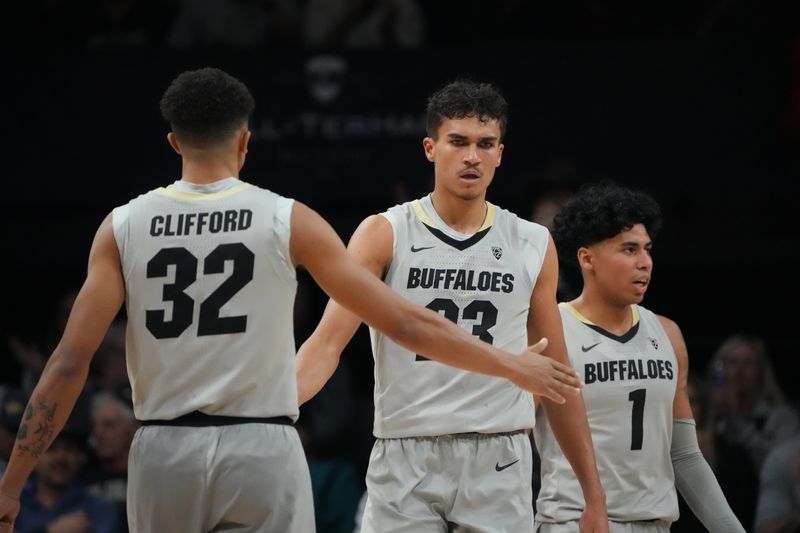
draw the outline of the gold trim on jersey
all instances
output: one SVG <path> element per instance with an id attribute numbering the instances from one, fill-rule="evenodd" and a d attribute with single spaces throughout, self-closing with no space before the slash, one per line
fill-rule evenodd
<path id="1" fill-rule="evenodd" d="M 152 191 L 158 194 L 176 199 L 196 201 L 197 200 L 215 200 L 224 198 L 235 194 L 253 186 L 245 181 L 228 189 L 214 193 L 204 193 L 180 190 L 171 188 L 160 187 Z"/>
<path id="2" fill-rule="evenodd" d="M 436 227 L 434 222 L 425 211 L 419 199 L 415 199 L 412 203 L 413 208 L 421 222 L 431 227 Z M 492 226 L 496 215 L 496 206 L 490 202 L 487 201 L 487 211 L 482 225 L 475 233 L 482 231 Z"/>
<path id="3" fill-rule="evenodd" d="M 487 210 L 485 218 L 483 225 L 479 228 L 478 232 L 479 232 L 493 225 L 496 213 L 496 209 L 495 205 L 487 201 Z"/>
<path id="4" fill-rule="evenodd" d="M 416 214 L 420 221 L 429 226 L 435 227 L 434 223 L 427 214 L 421 204 L 420 200 L 419 199 L 412 201 L 412 206 Z"/>
<path id="5" fill-rule="evenodd" d="M 601 327 L 584 316 L 568 302 L 560 302 L 558 305 L 572 314 L 578 320 L 586 324 L 598 327 Z M 630 304 L 632 319 L 631 328 L 637 325 L 640 319 L 638 308 L 635 304 Z"/>

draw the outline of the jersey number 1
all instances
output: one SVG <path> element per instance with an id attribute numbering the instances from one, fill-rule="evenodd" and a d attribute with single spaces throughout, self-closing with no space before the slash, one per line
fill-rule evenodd
<path id="1" fill-rule="evenodd" d="M 226 261 L 234 261 L 231 275 L 212 293 L 200 305 L 197 336 L 203 336 L 245 332 L 247 323 L 247 315 L 240 316 L 220 317 L 220 309 L 253 278 L 254 262 L 254 255 L 242 242 L 218 245 L 203 261 L 203 274 L 223 274 Z M 197 279 L 198 259 L 184 247 L 162 248 L 147 264 L 147 278 L 158 278 L 167 277 L 170 264 L 175 267 L 174 282 L 163 286 L 162 296 L 164 301 L 172 302 L 172 319 L 167 321 L 164 310 L 146 310 L 146 327 L 157 339 L 174 338 L 179 336 L 192 324 L 195 300 L 184 292 Z"/>
<path id="2" fill-rule="evenodd" d="M 631 438 L 631 450 L 641 450 L 643 441 L 643 426 L 644 408 L 646 396 L 646 389 L 638 389 L 629 392 L 629 401 L 633 402 L 631 418 L 632 429 Z"/>

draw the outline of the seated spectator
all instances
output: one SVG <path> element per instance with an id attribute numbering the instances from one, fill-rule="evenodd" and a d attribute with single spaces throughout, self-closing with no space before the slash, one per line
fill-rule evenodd
<path id="1" fill-rule="evenodd" d="M 77 474 L 85 460 L 84 450 L 85 436 L 66 428 L 55 439 L 48 450 L 43 453 L 34 471 L 34 477 L 22 493 L 20 499 L 20 511 L 15 524 L 15 532 L 20 533 L 29 533 L 49 531 L 91 531 L 97 533 L 114 533 L 119 531 L 119 524 L 113 504 L 105 500 L 90 495 L 86 489 L 77 482 Z"/>
<path id="2" fill-rule="evenodd" d="M 416 0 L 309 0 L 305 9 L 304 34 L 306 45 L 312 48 L 331 49 L 358 48 L 379 48 L 396 47 L 409 48 L 423 46 L 425 39 L 425 14 Z"/>
<path id="3" fill-rule="evenodd" d="M 773 448 L 767 457 L 761 470 L 760 483 L 760 493 L 758 501 L 755 523 L 755 533 L 764 533 L 795 532 L 800 531 L 800 436 L 796 436 Z"/>
<path id="4" fill-rule="evenodd" d="M 710 365 L 711 407 L 714 418 L 714 429 L 717 437 L 729 443 L 741 445 L 749 452 L 757 469 L 760 469 L 766 456 L 774 445 L 792 436 L 800 430 L 800 419 L 796 410 L 785 403 L 785 397 L 778 384 L 763 340 L 754 336 L 736 334 L 725 340 L 713 357 Z"/>
<path id="5" fill-rule="evenodd" d="M 261 47 L 271 44 L 291 44 L 292 36 L 297 34 L 299 23 L 299 9 L 295 0 L 207 0 L 203 1 L 191 0 L 184 0 L 168 36 L 167 44 L 172 47 L 182 48 L 193 47 L 231 47 L 244 48 Z"/>
<path id="6" fill-rule="evenodd" d="M 128 470 L 128 455 L 133 437 L 140 424 L 135 418 L 131 406 L 121 399 L 106 392 L 100 392 L 93 397 L 91 409 L 91 443 L 94 453 L 93 459 L 84 470 L 83 479 L 90 493 L 114 503 L 117 509 L 120 524 L 127 525 L 126 505 Z"/>
<path id="7" fill-rule="evenodd" d="M 4 472 L 9 458 L 13 449 L 15 438 L 23 412 L 27 403 L 27 399 L 23 392 L 17 388 L 9 386 L 0 387 L 0 476 Z"/>
<path id="8" fill-rule="evenodd" d="M 91 388 L 96 392 L 106 392 L 124 399 L 130 403 L 132 402 L 132 393 L 129 378 L 127 373 L 126 354 L 126 320 L 116 320 L 110 327 L 96 353 L 90 369 Z"/>

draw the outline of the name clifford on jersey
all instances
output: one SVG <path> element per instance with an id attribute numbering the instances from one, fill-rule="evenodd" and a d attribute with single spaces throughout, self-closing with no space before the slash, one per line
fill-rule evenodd
<path id="1" fill-rule="evenodd" d="M 674 375 L 672 361 L 654 360 L 628 359 L 630 360 L 617 360 L 587 363 L 584 367 L 584 383 L 588 385 L 597 382 L 649 379 L 664 379 L 671 380 Z"/>
<path id="2" fill-rule="evenodd" d="M 248 230 L 252 222 L 252 211 L 248 209 L 235 210 L 215 211 L 208 212 L 156 215 L 151 219 L 150 228 L 150 235 L 155 237 L 166 236 L 201 235 L 205 233 L 214 233 Z"/>
<path id="3" fill-rule="evenodd" d="M 449 269 L 421 268 L 411 267 L 409 271 L 407 286 L 408 289 L 420 288 L 425 289 L 436 289 L 512 293 L 514 285 L 514 275 L 510 273 L 505 273 L 494 271 L 477 271 L 461 269 Z"/>

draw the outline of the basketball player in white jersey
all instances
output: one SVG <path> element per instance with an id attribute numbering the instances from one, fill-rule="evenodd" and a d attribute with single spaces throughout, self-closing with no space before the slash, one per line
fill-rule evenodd
<path id="1" fill-rule="evenodd" d="M 250 136 L 247 126 L 254 99 L 242 82 L 217 69 L 207 68 L 180 74 L 162 97 L 161 110 L 172 129 L 167 140 L 182 158 L 182 180 L 140 196 L 113 211 L 99 227 L 90 253 L 87 278 L 75 302 L 63 336 L 46 367 L 28 405 L 8 468 L 0 484 L 0 530 L 9 530 L 19 510 L 19 492 L 36 461 L 60 430 L 85 382 L 91 357 L 124 301 L 128 315 L 127 354 L 136 417 L 143 422 L 130 451 L 128 510 L 131 532 L 199 532 L 230 530 L 251 532 L 308 533 L 314 531 L 311 487 L 306 461 L 293 423 L 298 414 L 292 317 L 297 267 L 306 267 L 327 293 L 411 350 L 501 378 L 560 401 L 580 390 L 574 370 L 521 345 L 516 356 L 481 342 L 432 311 L 408 303 L 353 261 L 332 228 L 306 206 L 239 180 Z"/>
<path id="2" fill-rule="evenodd" d="M 688 353 L 679 327 L 673 321 L 639 306 L 652 279 L 651 243 L 661 223 L 660 207 L 651 196 L 611 184 L 602 184 L 584 188 L 565 205 L 554 220 L 553 234 L 562 263 L 579 266 L 583 279 L 582 293 L 571 302 L 559 304 L 570 361 L 585 381 L 584 398 L 602 484 L 606 492 L 610 531 L 619 533 L 666 532 L 678 517 L 676 486 L 699 519 L 711 532 L 726 533 L 745 531 L 732 512 L 698 446 L 693 417 L 687 395 Z M 537 519 L 540 533 L 578 532 L 578 520 L 585 504 L 578 484 L 556 442 L 548 419 L 538 412 L 534 435 L 541 462 L 541 488 L 537 501 Z"/>
<path id="3" fill-rule="evenodd" d="M 434 164 L 435 188 L 430 195 L 367 218 L 353 234 L 348 251 L 362 264 L 396 292 L 442 314 L 488 344 L 512 352 L 544 336 L 549 339 L 546 354 L 561 362 L 568 361 L 555 296 L 558 272 L 556 252 L 546 228 L 523 219 L 486 201 L 486 191 L 502 158 L 507 102 L 492 85 L 458 80 L 437 91 L 427 102 L 427 134 L 422 144 L 427 158 Z M 526 431 L 535 422 L 532 396 L 505 380 L 442 365 L 392 341 L 383 334 L 371 328 L 375 373 L 375 442 L 367 473 L 367 499 L 361 532 L 528 532 L 533 530 L 533 505 L 531 491 L 532 452 Z M 560 443 L 575 469 L 588 501 L 582 531 L 607 531 L 603 492 L 598 479 L 581 396 L 573 396 L 565 404 L 543 401 Z M 318 392 L 337 367 L 340 355 L 360 324 L 360 320 L 331 299 L 317 329 L 298 351 L 298 380 L 301 404 Z"/>

